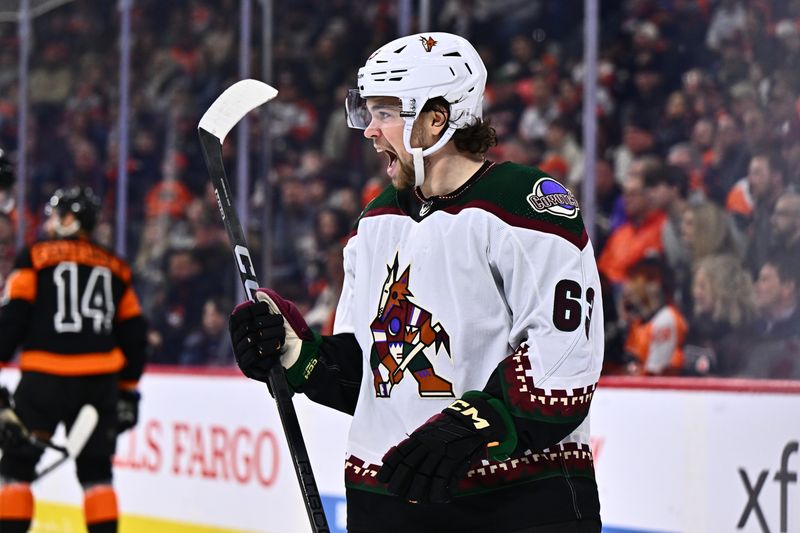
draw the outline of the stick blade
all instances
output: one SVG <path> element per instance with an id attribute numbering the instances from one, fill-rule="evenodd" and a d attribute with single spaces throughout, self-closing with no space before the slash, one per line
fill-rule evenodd
<path id="1" fill-rule="evenodd" d="M 76 457 L 82 450 L 93 433 L 98 421 L 98 412 L 94 406 L 86 404 L 80 410 L 66 438 L 66 449 L 70 457 Z"/>
<path id="2" fill-rule="evenodd" d="M 207 131 L 219 139 L 220 144 L 235 125 L 250 111 L 276 97 L 279 92 L 266 83 L 253 79 L 244 79 L 232 85 L 221 94 L 208 109 L 201 119 L 198 128 Z"/>

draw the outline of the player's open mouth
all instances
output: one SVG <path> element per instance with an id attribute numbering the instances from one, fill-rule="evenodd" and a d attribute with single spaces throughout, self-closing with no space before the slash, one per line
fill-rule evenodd
<path id="1" fill-rule="evenodd" d="M 397 155 L 392 151 L 388 149 L 382 148 L 377 148 L 378 152 L 382 152 L 386 154 L 389 159 L 389 163 L 386 168 L 387 173 L 390 177 L 394 177 L 397 172 L 398 163 L 399 159 Z"/>

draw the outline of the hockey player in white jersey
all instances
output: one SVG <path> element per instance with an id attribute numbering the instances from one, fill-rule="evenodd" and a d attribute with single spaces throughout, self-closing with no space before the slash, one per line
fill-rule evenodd
<path id="1" fill-rule="evenodd" d="M 231 315 L 230 326 L 238 364 L 246 376 L 266 382 L 270 367 L 280 361 L 291 386 L 314 401 L 353 415 L 345 465 L 349 532 L 600 532 L 600 511 L 589 437 L 588 411 L 603 362 L 603 322 L 599 281 L 592 248 L 583 226 L 579 207 L 570 191 L 536 168 L 486 161 L 484 155 L 495 140 L 493 129 L 481 118 L 486 69 L 474 48 L 465 39 L 443 32 L 400 37 L 374 52 L 358 73 L 358 87 L 347 96 L 348 125 L 362 129 L 377 151 L 388 154 L 387 172 L 393 183 L 361 213 L 344 251 L 345 282 L 337 309 L 333 336 L 322 337 L 308 328 L 295 307 L 272 290 L 261 289 L 258 303 L 241 303 Z"/>

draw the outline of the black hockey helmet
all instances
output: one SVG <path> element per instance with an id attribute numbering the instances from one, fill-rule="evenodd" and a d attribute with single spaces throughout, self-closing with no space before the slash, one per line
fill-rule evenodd
<path id="1" fill-rule="evenodd" d="M 15 182 L 15 178 L 13 166 L 6 152 L 0 147 L 0 190 L 7 190 L 11 188 Z"/>
<path id="2" fill-rule="evenodd" d="M 80 224 L 80 229 L 90 233 L 95 227 L 100 209 L 100 200 L 89 187 L 70 187 L 57 190 L 51 198 L 45 208 L 45 215 L 49 216 L 54 212 L 62 216 L 68 213 L 73 213 Z"/>

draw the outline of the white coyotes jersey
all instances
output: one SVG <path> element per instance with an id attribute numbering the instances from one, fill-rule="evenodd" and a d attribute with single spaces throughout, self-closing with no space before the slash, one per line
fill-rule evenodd
<path id="1" fill-rule="evenodd" d="M 448 197 L 433 198 L 432 205 L 421 204 L 413 192 L 389 188 L 365 210 L 344 251 L 345 282 L 336 315 L 334 333 L 354 333 L 364 355 L 364 371 L 348 442 L 348 466 L 372 477 L 386 451 L 467 391 L 483 389 L 494 372 L 504 372 L 505 399 L 511 411 L 531 409 L 534 417 L 560 416 L 559 406 L 587 408 L 600 375 L 603 351 L 603 320 L 599 280 L 592 247 L 587 238 L 574 197 L 559 184 L 536 169 L 505 163 L 487 164 L 481 172 Z M 561 443 L 578 443 L 583 450 L 588 448 L 588 418 Z"/>

